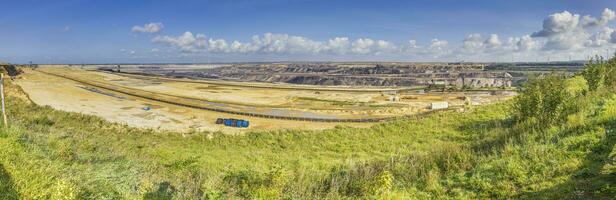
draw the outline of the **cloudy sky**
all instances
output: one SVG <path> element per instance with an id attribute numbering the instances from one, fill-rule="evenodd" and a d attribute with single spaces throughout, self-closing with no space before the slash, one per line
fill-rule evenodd
<path id="1" fill-rule="evenodd" d="M 506 62 L 513 61 L 581 60 L 593 55 L 604 55 L 616 52 L 616 0 L 518 0 L 514 1 L 480 0 L 399 1 L 273 0 L 180 1 L 95 1 L 91 0 L 71 1 L 0 1 L 0 61 L 24 63 L 30 61 L 38 63 L 215 62 L 275 61 L 489 61 Z"/>

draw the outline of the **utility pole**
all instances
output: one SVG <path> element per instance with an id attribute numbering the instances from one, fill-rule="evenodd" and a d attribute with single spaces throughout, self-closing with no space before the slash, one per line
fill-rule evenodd
<path id="1" fill-rule="evenodd" d="M 2 110 L 4 126 L 7 127 L 8 127 L 7 117 L 5 107 L 5 102 L 4 89 L 3 85 L 4 79 L 4 73 L 0 73 L 0 91 Z"/>

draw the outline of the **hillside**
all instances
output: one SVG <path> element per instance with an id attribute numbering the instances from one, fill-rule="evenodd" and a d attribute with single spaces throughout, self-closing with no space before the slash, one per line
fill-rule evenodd
<path id="1" fill-rule="evenodd" d="M 17 86 L 6 80 L 10 126 L 0 128 L 0 199 L 304 199 L 502 199 L 518 198 L 527 199 L 612 199 L 616 194 L 616 122 L 615 59 L 608 62 L 590 63 L 581 75 L 569 79 L 556 75 L 530 82 L 515 100 L 475 108 L 465 113 L 452 112 L 438 113 L 420 118 L 406 118 L 365 128 L 340 127 L 322 131 L 295 131 L 255 132 L 237 136 L 205 132 L 179 133 L 139 129 L 107 122 L 97 117 L 59 111 L 33 104 Z"/>

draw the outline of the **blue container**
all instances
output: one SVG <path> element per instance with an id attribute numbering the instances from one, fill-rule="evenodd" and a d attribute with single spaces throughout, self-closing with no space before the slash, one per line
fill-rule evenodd
<path id="1" fill-rule="evenodd" d="M 249 121 L 245 120 L 229 118 L 230 119 L 225 119 L 219 118 L 221 121 L 222 119 L 222 124 L 226 126 L 234 127 L 239 128 L 248 128 L 250 124 Z M 218 119 L 217 121 L 218 124 Z"/>

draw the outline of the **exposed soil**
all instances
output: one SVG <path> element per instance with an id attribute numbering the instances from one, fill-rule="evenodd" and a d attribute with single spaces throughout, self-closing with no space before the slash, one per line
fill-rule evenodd
<path id="1" fill-rule="evenodd" d="M 111 121 L 136 127 L 180 131 L 198 130 L 211 131 L 221 131 L 225 133 L 236 133 L 253 130 L 309 129 L 323 129 L 332 128 L 340 124 L 332 123 L 304 122 L 298 121 L 289 122 L 285 120 L 265 119 L 233 115 L 189 108 L 142 99 L 120 94 L 114 94 L 121 98 L 90 91 L 82 88 L 87 87 L 76 82 L 30 70 L 25 70 L 20 79 L 15 81 L 29 96 L 34 103 L 41 105 L 47 105 L 56 109 L 99 116 Z M 240 129 L 221 126 L 214 123 L 217 118 L 237 118 L 250 120 L 252 126 L 248 129 Z M 369 124 L 346 123 L 345 125 L 354 126 L 369 126 Z M 152 108 L 146 112 L 143 108 L 148 106 Z"/>
<path id="2" fill-rule="evenodd" d="M 362 124 L 356 123 L 330 123 L 282 120 L 243 116 L 184 107 L 132 96 L 42 73 L 47 72 L 58 73 L 94 82 L 98 82 L 114 86 L 181 97 L 200 99 L 208 106 L 218 107 L 223 106 L 239 110 L 279 115 L 344 118 L 381 117 L 390 117 L 416 114 L 427 111 L 431 102 L 446 101 L 453 107 L 461 107 L 467 104 L 480 105 L 509 98 L 515 94 L 505 92 L 496 94 L 489 92 L 429 93 L 425 94 L 414 91 L 377 90 L 363 91 L 352 88 L 348 91 L 335 89 L 322 91 L 293 89 L 267 83 L 244 83 L 231 82 L 219 84 L 218 82 L 183 81 L 179 79 L 155 78 L 144 76 L 128 76 L 120 74 L 84 70 L 76 68 L 43 66 L 37 70 L 26 69 L 17 82 L 30 96 L 35 103 L 42 105 L 49 105 L 57 109 L 96 115 L 112 121 L 140 127 L 184 131 L 193 129 L 234 133 L 250 130 L 309 129 L 318 129 L 331 128 L 337 125 L 362 126 L 370 126 L 371 123 Z M 230 128 L 214 124 L 217 118 L 232 118 L 247 119 L 251 121 L 251 127 L 247 129 Z"/>

